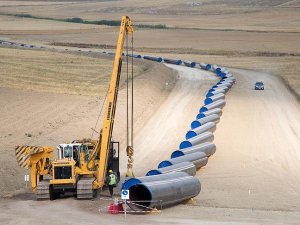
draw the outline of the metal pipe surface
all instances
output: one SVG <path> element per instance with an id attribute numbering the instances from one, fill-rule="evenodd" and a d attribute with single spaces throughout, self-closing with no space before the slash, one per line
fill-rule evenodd
<path id="1" fill-rule="evenodd" d="M 212 66 L 209 64 L 203 63 L 199 63 L 199 65 L 202 69 L 207 70 L 211 70 Z"/>
<path id="2" fill-rule="evenodd" d="M 215 108 L 208 111 L 204 112 L 198 114 L 196 118 L 197 120 L 213 114 L 217 114 L 220 118 L 222 114 L 222 110 L 219 108 Z"/>
<path id="3" fill-rule="evenodd" d="M 165 58 L 163 59 L 165 63 L 173 64 L 180 65 L 182 64 L 182 60 L 177 60 Z"/>
<path id="4" fill-rule="evenodd" d="M 225 99 L 225 95 L 221 93 L 214 95 L 205 99 L 204 102 L 205 105 L 209 104 L 220 99 Z"/>
<path id="5" fill-rule="evenodd" d="M 197 196 L 201 190 L 201 185 L 199 179 L 189 175 L 178 178 L 170 179 L 162 181 L 151 182 L 147 182 L 131 186 L 129 190 L 130 194 L 130 198 L 128 202 L 129 207 L 134 210 L 142 210 L 149 211 L 149 208 L 173 205 L 175 204 Z"/>
<path id="6" fill-rule="evenodd" d="M 145 56 L 142 58 L 149 60 L 158 62 L 162 62 L 163 59 L 160 57 L 146 56 Z"/>
<path id="7" fill-rule="evenodd" d="M 121 189 L 126 190 L 127 190 L 133 185 L 145 182 L 163 181 L 164 180 L 170 179 L 176 177 L 174 178 L 180 177 L 188 175 L 187 174 L 183 172 L 169 172 L 171 173 L 167 173 L 153 176 L 147 176 L 132 178 L 130 178 L 124 181 L 124 182 Z"/>
<path id="8" fill-rule="evenodd" d="M 188 161 L 193 163 L 196 167 L 197 169 L 202 167 L 206 165 L 208 161 L 208 159 L 207 155 L 203 152 L 197 152 L 189 154 L 180 157 L 169 159 L 170 160 L 165 160 L 160 163 L 159 162 L 158 168 L 168 167 L 169 166 L 184 162 Z"/>
<path id="9" fill-rule="evenodd" d="M 196 65 L 196 64 L 197 63 L 186 60 L 185 62 L 184 60 L 184 64 L 185 66 L 194 68 Z"/>
<path id="10" fill-rule="evenodd" d="M 142 56 L 138 54 L 127 54 L 127 56 L 135 58 L 140 58 L 138 59 L 142 58 Z"/>
<path id="11" fill-rule="evenodd" d="M 208 131 L 210 132 L 214 132 L 216 129 L 216 124 L 213 122 L 208 122 L 196 128 L 188 131 L 186 134 L 186 139 L 189 139 L 194 137 L 200 134 Z"/>
<path id="12" fill-rule="evenodd" d="M 217 89 L 219 90 L 212 91 L 207 93 L 206 98 L 210 97 L 217 94 L 221 93 L 225 94 L 225 90 L 221 89 Z"/>
<path id="13" fill-rule="evenodd" d="M 197 152 L 204 152 L 207 156 L 208 157 L 212 155 L 216 152 L 216 147 L 214 143 L 210 142 L 206 142 L 204 143 L 187 148 L 179 150 L 174 151 L 171 155 L 171 158 L 181 157 L 181 156 L 194 153 Z"/>
<path id="14" fill-rule="evenodd" d="M 209 115 L 205 117 L 195 120 L 191 123 L 191 129 L 194 129 L 199 127 L 209 122 L 211 122 L 218 123 L 220 119 L 220 116 L 216 114 L 213 114 Z"/>
<path id="15" fill-rule="evenodd" d="M 214 139 L 214 135 L 210 132 L 207 131 L 189 139 L 181 142 L 179 146 L 179 149 L 181 149 L 193 146 L 201 143 L 213 141 Z"/>
<path id="16" fill-rule="evenodd" d="M 195 165 L 191 162 L 185 161 L 187 162 L 184 162 L 169 166 L 157 169 L 154 169 L 147 172 L 146 176 L 149 176 L 163 174 L 173 172 L 184 172 L 191 176 L 194 176 L 196 173 L 196 169 Z"/>
<path id="17" fill-rule="evenodd" d="M 221 100 L 218 100 L 214 102 L 207 105 L 204 105 L 204 106 L 200 108 L 199 113 L 205 112 L 215 108 L 223 108 L 225 105 L 225 100 L 219 99 Z"/>

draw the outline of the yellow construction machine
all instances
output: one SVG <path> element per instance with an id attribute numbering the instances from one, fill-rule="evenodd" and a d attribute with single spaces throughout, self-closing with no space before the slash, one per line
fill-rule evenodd
<path id="1" fill-rule="evenodd" d="M 112 141 L 112 135 L 119 85 L 122 62 L 122 56 L 125 39 L 128 34 L 133 34 L 133 26 L 129 16 L 123 16 L 121 22 L 111 79 L 106 101 L 102 128 L 98 140 L 85 139 L 77 140 L 67 144 L 61 144 L 57 146 L 58 155 L 58 159 L 53 159 L 53 152 L 55 148 L 51 147 L 21 146 L 17 146 L 15 150 L 17 161 L 20 166 L 31 170 L 30 173 L 32 190 L 36 193 L 37 199 L 56 199 L 60 194 L 72 193 L 76 194 L 78 199 L 90 199 L 94 197 L 98 190 L 104 186 L 105 182 L 105 178 L 108 170 L 112 169 L 120 178 L 119 165 L 119 143 Z M 131 149 L 129 145 L 127 148 Z"/>

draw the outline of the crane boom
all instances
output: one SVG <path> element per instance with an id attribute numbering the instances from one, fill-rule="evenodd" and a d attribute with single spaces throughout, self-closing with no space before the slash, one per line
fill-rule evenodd
<path id="1" fill-rule="evenodd" d="M 123 48 L 125 40 L 127 34 L 133 33 L 133 28 L 131 20 L 128 16 L 123 16 L 121 22 L 116 51 L 115 56 L 110 84 L 105 108 L 105 112 L 103 120 L 102 133 L 100 149 L 100 159 L 98 168 L 96 172 L 96 176 L 97 178 L 95 182 L 96 186 L 99 188 L 103 186 L 106 172 L 107 161 L 110 144 L 113 128 L 118 93 L 120 76 L 122 64 L 122 56 Z"/>

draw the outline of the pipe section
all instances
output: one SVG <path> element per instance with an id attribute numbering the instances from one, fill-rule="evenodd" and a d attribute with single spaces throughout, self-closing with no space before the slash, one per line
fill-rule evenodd
<path id="1" fill-rule="evenodd" d="M 207 93 L 206 98 L 207 98 L 220 93 L 225 94 L 225 91 L 222 89 L 217 89 L 219 90 L 212 91 Z"/>
<path id="2" fill-rule="evenodd" d="M 149 60 L 157 62 L 162 62 L 163 59 L 160 57 L 146 56 L 145 56 L 142 58 Z"/>
<path id="3" fill-rule="evenodd" d="M 225 95 L 221 93 L 214 95 L 205 99 L 204 102 L 205 105 L 209 104 L 220 99 L 224 99 L 223 100 L 225 99 Z"/>
<path id="4" fill-rule="evenodd" d="M 220 119 L 220 118 L 221 117 L 216 114 L 212 114 L 210 115 L 209 115 L 205 117 L 195 120 L 191 123 L 191 129 L 194 129 L 199 127 L 209 122 L 211 122 L 218 123 Z"/>
<path id="5" fill-rule="evenodd" d="M 140 59 L 142 58 L 142 56 L 138 54 L 127 54 L 127 56 Z"/>
<path id="6" fill-rule="evenodd" d="M 222 110 L 219 108 L 214 108 L 214 109 L 204 112 L 198 114 L 196 118 L 197 120 L 213 114 L 215 114 L 219 116 L 220 118 L 222 114 Z"/>
<path id="7" fill-rule="evenodd" d="M 210 142 L 206 142 L 198 145 L 183 149 L 174 151 L 171 155 L 171 158 L 175 158 L 180 157 L 184 155 L 191 154 L 197 152 L 201 152 L 205 153 L 207 157 L 211 156 L 212 155 L 216 152 L 216 147 L 214 143 Z"/>
<path id="8" fill-rule="evenodd" d="M 199 179 L 192 176 L 185 175 L 179 178 L 168 179 L 163 181 L 150 182 L 146 182 L 134 185 L 130 187 L 130 199 L 128 202 L 129 207 L 134 210 L 142 210 L 149 211 L 149 207 L 155 207 L 168 206 L 173 205 L 196 196 L 200 193 L 201 189 L 201 185 Z M 134 201 L 138 201 L 135 205 Z"/>
<path id="9" fill-rule="evenodd" d="M 146 175 L 146 176 L 150 176 L 162 174 L 173 172 L 184 172 L 191 176 L 195 176 L 196 172 L 196 168 L 194 164 L 191 162 L 185 161 L 187 162 L 184 162 L 180 163 L 165 167 L 148 171 Z"/>
<path id="10" fill-rule="evenodd" d="M 163 59 L 165 63 L 173 64 L 180 65 L 182 64 L 182 61 L 181 60 L 177 60 L 165 58 Z"/>
<path id="11" fill-rule="evenodd" d="M 160 163 L 159 162 L 158 168 L 168 167 L 169 166 L 184 162 L 188 161 L 193 163 L 196 167 L 198 169 L 206 165 L 208 161 L 208 158 L 204 152 L 196 152 L 194 153 L 193 153 L 170 159 L 169 160 L 165 160 Z"/>
<path id="12" fill-rule="evenodd" d="M 196 65 L 196 64 L 197 63 L 186 60 L 185 62 L 184 60 L 184 64 L 185 66 L 194 68 Z"/>
<path id="13" fill-rule="evenodd" d="M 209 122 L 205 123 L 205 124 L 194 129 L 190 130 L 186 133 L 186 139 L 189 139 L 194 137 L 200 134 L 208 131 L 210 132 L 214 132 L 216 129 L 216 124 L 213 122 Z"/>
<path id="14" fill-rule="evenodd" d="M 210 64 L 200 63 L 199 64 L 199 65 L 202 69 L 207 70 L 211 70 L 212 66 Z"/>
<path id="15" fill-rule="evenodd" d="M 190 147 L 201 143 L 213 141 L 214 139 L 214 137 L 212 133 L 207 131 L 191 138 L 181 142 L 179 146 L 179 149 L 182 149 Z"/>
<path id="16" fill-rule="evenodd" d="M 174 178 L 178 178 L 182 176 L 186 176 L 187 174 L 183 172 L 169 172 L 171 173 L 167 173 L 153 176 L 146 176 L 134 178 L 130 178 L 124 181 L 124 182 L 122 185 L 122 189 L 127 190 L 132 186 L 141 183 L 146 182 L 150 182 L 161 181 Z"/>
<path id="17" fill-rule="evenodd" d="M 199 113 L 205 112 L 215 108 L 223 108 L 225 105 L 225 100 L 219 99 L 221 100 L 218 100 L 212 103 L 205 105 L 204 106 L 200 108 Z"/>

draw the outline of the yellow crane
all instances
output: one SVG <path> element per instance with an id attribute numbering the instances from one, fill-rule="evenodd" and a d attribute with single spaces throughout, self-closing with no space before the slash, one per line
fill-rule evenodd
<path id="1" fill-rule="evenodd" d="M 106 102 L 102 128 L 98 140 L 85 139 L 73 141 L 72 143 L 57 145 L 58 155 L 58 159 L 53 159 L 53 152 L 55 148 L 51 147 L 23 146 L 17 146 L 15 150 L 16 158 L 20 166 L 26 168 L 30 168 L 31 183 L 32 189 L 36 194 L 37 199 L 55 199 L 61 194 L 72 192 L 76 194 L 78 198 L 90 199 L 94 197 L 98 189 L 104 186 L 106 174 L 109 169 L 113 169 L 120 178 L 119 167 L 119 143 L 112 141 L 112 136 L 115 114 L 119 85 L 122 62 L 122 55 L 125 39 L 128 34 L 133 34 L 133 26 L 129 16 L 123 16 L 121 22 L 111 79 Z"/>

